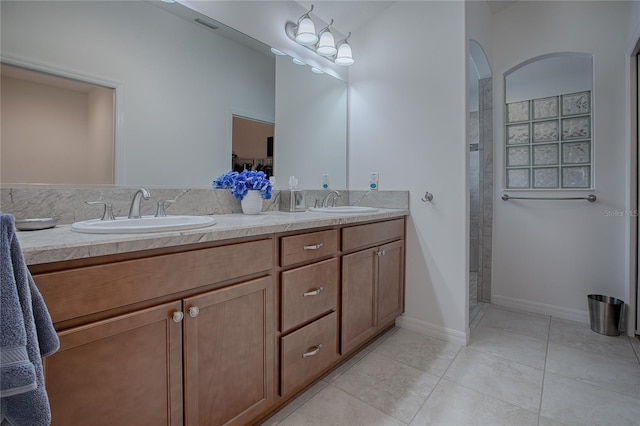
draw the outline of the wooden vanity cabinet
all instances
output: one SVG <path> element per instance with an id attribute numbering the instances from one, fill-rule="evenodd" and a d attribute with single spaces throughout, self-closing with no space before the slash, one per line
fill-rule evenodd
<path id="1" fill-rule="evenodd" d="M 342 228 L 342 251 L 349 253 L 342 256 L 342 290 L 341 353 L 345 355 L 355 349 L 375 335 L 381 330 L 392 324 L 396 317 L 404 311 L 404 219 L 388 221 Z"/>
<path id="2" fill-rule="evenodd" d="M 68 426 L 103 425 L 181 425 L 183 421 L 182 406 L 182 324 L 173 321 L 172 314 L 181 311 L 182 302 L 176 301 L 59 332 L 60 351 L 44 359 L 45 382 L 52 412 L 52 424 Z"/>
<path id="3" fill-rule="evenodd" d="M 68 426 L 157 425 L 241 425 L 254 423 L 300 392 L 394 322 L 403 309 L 404 285 L 404 218 L 357 225 L 231 241 L 212 246 L 185 246 L 184 250 L 158 250 L 36 267 L 34 278 L 46 302 L 61 341 L 60 351 L 44 359 L 44 374 L 52 412 L 52 424 Z"/>
<path id="4" fill-rule="evenodd" d="M 185 383 L 184 395 L 185 401 L 185 425 L 208 425 L 245 424 L 266 410 L 273 403 L 274 347 L 273 277 L 266 277 L 184 299 L 185 314 L 184 327 Z"/>
<path id="5" fill-rule="evenodd" d="M 339 274 L 338 241 L 339 229 L 325 230 L 281 237 L 280 242 L 281 251 L 280 298 L 280 395 L 287 397 L 302 389 L 337 362 L 339 326 L 337 309 L 338 305 Z"/>
<path id="6" fill-rule="evenodd" d="M 267 410 L 274 400 L 275 342 L 275 304 L 273 272 L 273 238 L 244 243 L 34 275 L 52 315 L 54 326 L 72 321 L 82 324 L 59 330 L 61 349 L 45 360 L 45 380 L 51 403 L 53 425 L 240 425 L 244 425 Z M 146 295 L 168 287 L 183 291 L 174 300 L 149 307 L 128 309 L 119 305 L 123 299 L 136 306 L 145 302 Z M 102 314 L 98 307 L 109 306 L 114 315 Z M 73 307 L 59 306 L 66 301 L 76 301 Z M 92 320 L 96 314 L 108 317 L 97 321 Z M 75 291 L 68 292 L 69 283 L 76 284 Z M 171 296 L 160 291 L 160 300 Z M 76 300 L 87 300 L 86 306 L 79 305 Z M 231 282 L 217 285 L 221 278 Z"/>

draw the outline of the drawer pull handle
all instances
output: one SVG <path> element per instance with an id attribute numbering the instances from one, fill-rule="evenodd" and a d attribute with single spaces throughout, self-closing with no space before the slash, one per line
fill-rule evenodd
<path id="1" fill-rule="evenodd" d="M 194 306 L 189 308 L 189 315 L 193 318 L 197 317 L 200 311 L 198 307 Z"/>
<path id="2" fill-rule="evenodd" d="M 319 294 L 323 291 L 323 287 L 319 287 L 314 290 L 303 293 L 303 297 L 312 296 L 318 295 Z"/>
<path id="3" fill-rule="evenodd" d="M 323 244 L 321 243 L 318 244 L 306 246 L 303 246 L 303 249 L 306 250 L 315 250 L 319 249 L 323 247 Z"/>
<path id="4" fill-rule="evenodd" d="M 177 323 L 179 323 L 183 320 L 184 316 L 183 312 L 179 311 L 175 311 L 172 316 L 173 321 Z"/>
<path id="5" fill-rule="evenodd" d="M 304 358 L 317 355 L 322 347 L 324 345 L 320 344 L 318 345 L 316 345 L 313 350 L 310 351 L 302 354 L 303 359 Z"/>

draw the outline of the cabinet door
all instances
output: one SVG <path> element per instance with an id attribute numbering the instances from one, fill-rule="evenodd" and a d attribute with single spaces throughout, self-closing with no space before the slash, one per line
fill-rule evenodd
<path id="1" fill-rule="evenodd" d="M 378 268 L 378 290 L 377 294 L 378 304 L 378 329 L 384 328 L 393 322 L 397 316 L 403 312 L 404 306 L 404 287 L 403 283 L 404 265 L 403 259 L 404 253 L 404 245 L 403 241 L 397 241 L 379 247 Z"/>
<path id="2" fill-rule="evenodd" d="M 185 349 L 185 424 L 192 425 L 244 424 L 257 416 L 272 403 L 274 394 L 275 338 L 273 281 L 270 276 L 185 299 L 184 341 Z"/>
<path id="3" fill-rule="evenodd" d="M 45 358 L 45 380 L 52 411 L 52 424 L 68 426 L 79 425 L 181 425 L 183 420 L 182 409 L 182 324 L 172 321 L 172 314 L 181 310 L 181 302 L 173 302 L 80 327 L 67 330 L 59 333 L 61 345 L 60 350 L 52 356 Z"/>
<path id="4" fill-rule="evenodd" d="M 376 301 L 376 285 L 377 247 L 342 256 L 342 324 L 341 353 L 345 354 L 373 335 L 377 330 Z"/>

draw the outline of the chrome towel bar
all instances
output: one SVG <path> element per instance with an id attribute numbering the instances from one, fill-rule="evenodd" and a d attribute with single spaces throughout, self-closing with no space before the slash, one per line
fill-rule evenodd
<path id="1" fill-rule="evenodd" d="M 504 193 L 501 198 L 505 201 L 512 200 L 586 200 L 590 202 L 595 202 L 597 199 L 596 195 L 590 194 L 584 197 L 516 197 L 510 196 Z"/>

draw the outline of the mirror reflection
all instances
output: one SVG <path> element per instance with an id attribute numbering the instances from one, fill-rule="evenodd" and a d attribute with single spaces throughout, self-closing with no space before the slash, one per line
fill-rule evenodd
<path id="1" fill-rule="evenodd" d="M 238 172 L 245 170 L 262 171 L 269 177 L 274 176 L 273 161 L 274 133 L 274 127 L 273 123 L 267 123 L 238 116 L 233 116 L 232 165 L 231 170 Z"/>
<path id="2" fill-rule="evenodd" d="M 88 184 L 113 184 L 114 112 L 114 98 L 113 89 L 2 64 L 0 69 L 2 93 L 0 105 L 2 128 L 1 132 L 2 144 L 0 171 L 0 181 L 4 183 L 40 183 L 71 184 L 80 182 Z"/>
<path id="3" fill-rule="evenodd" d="M 281 125 L 275 118 L 276 96 L 289 94 L 285 85 L 275 90 L 276 70 L 275 59 L 267 46 L 176 3 L 146 2 L 47 2 L 2 1 L 1 6 L 2 62 L 92 83 L 115 91 L 113 126 L 115 146 L 109 151 L 114 161 L 112 172 L 114 184 L 131 186 L 210 187 L 212 178 L 232 168 L 233 116 L 242 117 L 267 123 L 276 123 L 276 134 Z M 309 162 L 320 160 L 297 156 L 281 156 L 280 163 L 287 174 L 303 174 Z M 64 157 L 70 155 L 46 137 L 44 143 Z M 303 149 L 311 138 L 299 137 L 296 146 Z M 316 76 L 305 67 L 310 86 Z M 346 155 L 346 138 L 343 138 L 341 152 Z M 91 178 L 73 183 L 94 184 Z M 2 158 L 10 159 L 3 143 Z M 346 99 L 346 84 L 335 80 L 343 88 Z M 346 101 L 343 120 L 346 134 Z M 310 182 L 309 187 L 319 187 L 319 182 Z M 336 162 L 346 164 L 346 157 Z M 272 161 L 277 162 L 278 151 Z M 309 135 L 316 130 L 308 128 Z M 323 126 L 334 124 L 324 121 Z"/>

